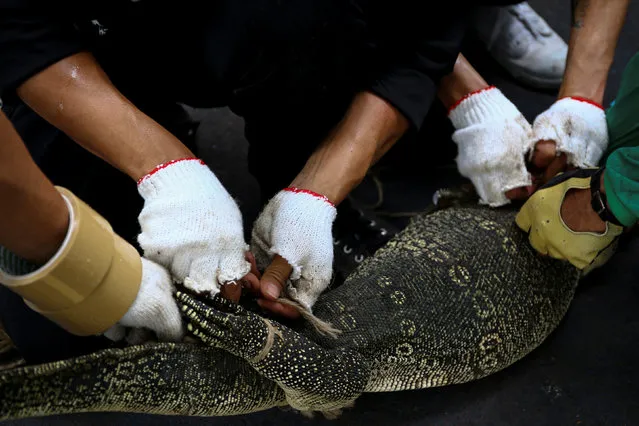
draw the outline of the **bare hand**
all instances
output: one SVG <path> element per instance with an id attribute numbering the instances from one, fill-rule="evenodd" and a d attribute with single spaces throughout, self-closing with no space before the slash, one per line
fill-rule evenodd
<path id="1" fill-rule="evenodd" d="M 533 184 L 529 186 L 525 187 L 516 188 L 506 192 L 506 197 L 511 200 L 526 200 L 541 186 L 547 182 L 553 177 L 559 173 L 573 168 L 568 166 L 566 154 L 562 153 L 557 155 L 556 145 L 555 141 L 543 140 L 538 142 L 535 146 L 529 166 L 533 179 Z"/>
<path id="2" fill-rule="evenodd" d="M 292 268 L 285 259 L 278 255 L 274 256 L 272 263 L 266 269 L 263 275 L 258 271 L 253 254 L 248 254 L 247 259 L 251 264 L 251 272 L 242 284 L 250 291 L 259 297 L 257 302 L 260 307 L 278 315 L 288 318 L 295 319 L 300 317 L 300 313 L 293 307 L 276 302 L 280 295 L 292 271 Z"/>
<path id="3" fill-rule="evenodd" d="M 536 176 L 540 179 L 542 185 L 559 173 L 567 170 L 567 156 L 563 153 L 557 155 L 556 144 L 554 141 L 546 140 L 542 140 L 537 143 L 534 150 L 531 163 L 536 172 Z"/>
<path id="4" fill-rule="evenodd" d="M 561 207 L 561 216 L 565 224 L 574 232 L 585 232 L 604 233 L 606 230 L 606 224 L 597 214 L 592 208 L 591 203 L 591 195 L 590 190 L 586 189 L 580 190 L 572 190 L 566 193 L 564 200 Z"/>

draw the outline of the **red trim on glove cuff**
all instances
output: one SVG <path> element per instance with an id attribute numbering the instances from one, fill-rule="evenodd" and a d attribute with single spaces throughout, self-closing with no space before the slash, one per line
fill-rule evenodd
<path id="1" fill-rule="evenodd" d="M 604 107 L 600 104 L 590 99 L 582 97 L 576 96 L 568 96 L 561 99 L 570 99 L 581 102 L 587 103 L 597 107 L 603 110 L 604 110 Z"/>
<path id="2" fill-rule="evenodd" d="M 451 106 L 448 110 L 448 114 L 452 113 L 453 110 L 457 108 L 460 104 L 470 97 L 483 92 L 491 90 L 496 89 L 496 86 L 490 86 L 485 88 L 477 90 L 467 94 L 460 99 Z"/>
<path id="3" fill-rule="evenodd" d="M 202 165 L 206 165 L 203 160 L 193 157 L 186 157 L 188 158 L 175 159 L 161 164 L 157 166 L 148 173 L 138 180 L 137 184 L 140 185 L 143 181 L 152 176 L 161 170 L 179 162 L 188 161 L 199 161 Z"/>
<path id="4" fill-rule="evenodd" d="M 310 195 L 322 200 L 328 203 L 329 204 L 333 207 L 335 207 L 334 203 L 333 203 L 325 196 L 321 194 L 314 192 L 310 190 L 297 188 L 295 187 L 288 187 L 283 189 L 283 191 L 285 191 L 295 193 L 302 193 Z"/>

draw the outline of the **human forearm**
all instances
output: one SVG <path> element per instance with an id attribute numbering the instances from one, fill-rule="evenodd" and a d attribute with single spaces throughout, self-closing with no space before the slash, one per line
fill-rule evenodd
<path id="1" fill-rule="evenodd" d="M 18 94 L 33 110 L 85 148 L 136 180 L 143 176 L 157 165 L 175 159 L 193 156 L 191 152 L 175 137 L 129 102 L 113 85 L 92 56 L 86 52 L 69 57 L 49 67 L 28 80 L 19 87 Z"/>
<path id="2" fill-rule="evenodd" d="M 25 259 L 35 263 L 44 263 L 56 252 L 64 238 L 68 227 L 68 210 L 62 197 L 33 161 L 19 136 L 6 116 L 0 111 L 0 218 L 0 245 Z"/>
<path id="3" fill-rule="evenodd" d="M 384 155 L 397 140 L 405 133 L 409 126 L 408 121 L 398 111 L 385 101 L 370 93 L 364 92 L 356 96 L 344 118 L 331 134 L 312 155 L 301 172 L 292 182 L 292 186 L 303 188 L 323 194 L 335 204 L 339 203 L 361 182 L 371 165 Z"/>
<path id="4" fill-rule="evenodd" d="M 622 28 L 630 0 L 572 0 L 573 10 L 573 20 L 566 71 L 559 95 L 560 99 L 568 96 L 586 98 L 602 104 L 609 70 L 612 63 L 621 28 Z"/>
<path id="5" fill-rule="evenodd" d="M 452 73 L 444 77 L 441 81 L 438 90 L 438 96 L 445 108 L 449 109 L 456 105 L 459 101 L 470 94 L 486 88 L 491 87 L 483 78 L 471 65 L 461 53 L 457 59 Z"/>

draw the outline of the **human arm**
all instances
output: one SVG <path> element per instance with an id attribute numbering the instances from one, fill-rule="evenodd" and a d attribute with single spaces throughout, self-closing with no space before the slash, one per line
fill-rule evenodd
<path id="1" fill-rule="evenodd" d="M 403 1 L 393 11 L 401 11 L 391 24 L 386 10 L 368 11 L 371 26 L 377 25 L 381 41 L 376 57 L 378 61 L 362 79 L 366 89 L 356 96 L 343 119 L 319 148 L 314 152 L 304 168 L 290 185 L 310 192 L 285 190 L 278 193 L 261 214 L 253 229 L 252 247 L 260 268 L 267 268 L 277 254 L 283 255 L 293 267 L 288 293 L 295 293 L 304 306 L 310 308 L 318 296 L 329 284 L 332 273 L 332 224 L 336 213 L 334 205 L 338 203 L 361 181 L 369 167 L 383 155 L 406 131 L 419 129 L 436 95 L 437 84 L 442 77 L 452 70 L 465 30 L 466 18 L 463 12 L 446 9 L 436 19 L 423 13 L 424 5 Z M 273 302 L 279 294 L 263 292 L 265 303 Z M 271 275 L 268 268 L 261 279 L 264 289 Z M 287 275 L 277 280 L 286 282 Z"/>
<path id="2" fill-rule="evenodd" d="M 613 60 L 620 32 L 626 16 L 629 0 L 573 0 L 573 20 L 565 76 L 559 92 L 558 100 L 552 107 L 537 118 L 533 126 L 537 143 L 531 163 L 543 171 L 543 179 L 547 180 L 567 165 L 582 167 L 596 165 L 608 143 L 608 136 L 602 103 L 609 71 Z"/>
<path id="3" fill-rule="evenodd" d="M 92 55 L 87 52 L 81 52 L 60 60 L 29 78 L 17 88 L 17 93 L 24 102 L 37 113 L 82 146 L 137 181 L 158 165 L 173 160 L 195 156 L 181 142 L 161 126 L 139 110 L 118 91 Z"/>
<path id="4" fill-rule="evenodd" d="M 299 315 L 295 309 L 275 302 L 292 272 L 294 279 L 300 280 L 293 289 L 298 288 L 300 301 L 310 309 L 321 291 L 317 291 L 329 282 L 332 272 L 333 245 L 331 225 L 335 217 L 335 208 L 363 179 L 371 165 L 387 152 L 409 127 L 408 122 L 398 111 L 382 99 L 369 92 L 363 92 L 356 96 L 343 119 L 310 157 L 305 166 L 289 186 L 305 191 L 283 190 L 266 207 L 253 227 L 252 249 L 259 266 L 264 272 L 261 281 L 261 306 L 284 316 L 295 317 Z M 274 262 L 275 253 L 287 259 L 294 269 L 282 267 L 282 262 Z"/>
<path id="5" fill-rule="evenodd" d="M 563 200 L 535 194 L 537 209 L 523 207 L 529 211 L 520 214 L 524 220 L 524 229 L 536 229 L 537 238 L 531 233 L 531 241 L 534 247 L 544 253 L 548 245 L 561 247 L 560 242 L 572 251 L 557 251 L 557 256 L 575 263 L 575 253 L 580 254 L 591 252 L 613 241 L 606 229 L 619 225 L 626 227 L 634 226 L 639 217 L 639 208 L 634 201 L 639 190 L 639 177 L 637 165 L 639 158 L 637 147 L 637 123 L 635 114 L 637 93 L 636 75 L 637 61 L 634 57 L 624 72 L 615 104 L 606 113 L 607 129 L 611 139 L 606 160 L 599 165 L 605 167 L 599 180 L 593 183 L 594 187 L 599 189 L 600 196 L 595 196 L 593 204 L 592 192 L 585 189 L 574 189 L 566 193 Z M 549 214 L 560 216 L 568 229 L 583 233 L 566 238 L 560 233 L 542 225 L 545 218 L 532 212 L 545 210 Z M 546 202 L 540 203 L 540 198 Z"/>
<path id="6" fill-rule="evenodd" d="M 458 104 L 461 100 L 469 95 L 491 87 L 486 81 L 468 61 L 462 54 L 459 54 L 455 62 L 452 72 L 442 78 L 438 88 L 437 96 L 447 110 L 449 110 Z"/>
<path id="7" fill-rule="evenodd" d="M 602 104 L 609 71 L 613 61 L 620 32 L 623 26 L 630 0 L 572 0 L 572 26 L 569 45 L 569 49 L 565 75 L 559 93 L 559 99 L 566 97 L 580 97 L 588 99 L 598 104 Z"/>
<path id="8" fill-rule="evenodd" d="M 73 243 L 66 238 L 71 229 L 69 204 L 33 161 L 23 142 L 7 117 L 0 110 L 0 215 L 3 219 L 0 223 L 0 275 L 6 273 L 17 277 L 43 268 L 43 272 L 52 258 L 63 255 Z M 143 258 L 141 283 L 124 283 L 139 288 L 132 298 L 132 304 L 123 309 L 124 315 L 115 326 L 106 331 L 107 336 L 115 339 L 124 337 L 124 327 L 144 327 L 155 331 L 161 339 L 178 340 L 182 337 L 181 318 L 172 297 L 173 284 L 166 270 Z M 77 267 L 80 275 L 86 275 L 87 265 L 72 263 L 67 268 Z M 91 276 L 102 279 L 98 265 Z M 120 309 L 117 305 L 105 309 Z M 93 257 L 91 253 L 87 253 L 88 260 Z M 87 286 L 91 283 L 78 283 Z M 78 236 L 76 240 L 86 237 Z M 93 231 L 97 236 L 100 232 Z"/>
<path id="9" fill-rule="evenodd" d="M 369 92 L 362 92 L 355 97 L 344 117 L 331 134 L 313 153 L 301 171 L 292 182 L 291 186 L 310 190 L 326 196 L 333 204 L 338 205 L 363 179 L 371 166 L 383 156 L 403 135 L 409 127 L 407 119 L 396 109 L 383 99 Z"/>
<path id="10" fill-rule="evenodd" d="M 460 54 L 456 62 L 452 73 L 443 78 L 439 86 L 438 94 L 439 98 L 448 110 L 448 115 L 455 129 L 453 139 L 458 147 L 457 165 L 461 174 L 472 181 L 480 197 L 482 203 L 495 207 L 506 204 L 513 199 L 525 199 L 530 195 L 533 189 L 531 178 L 526 168 L 525 157 L 531 136 L 531 126 L 517 108 L 495 87 L 489 85 L 464 57 Z"/>
<path id="11" fill-rule="evenodd" d="M 0 218 L 0 245 L 33 264 L 43 264 L 57 251 L 65 236 L 69 225 L 69 217 L 66 205 L 60 194 L 32 160 L 22 140 L 4 113 L 0 111 Z"/>
<path id="12" fill-rule="evenodd" d="M 142 230 L 139 241 L 146 257 L 168 268 L 176 281 L 185 282 L 191 289 L 216 293 L 224 282 L 239 279 L 248 273 L 250 266 L 244 258 L 247 247 L 244 241 L 241 214 L 235 202 L 209 168 L 170 133 L 138 109 L 118 91 L 90 53 L 82 52 L 64 58 L 29 78 L 18 87 L 17 93 L 32 109 L 85 148 L 138 181 L 138 190 L 146 202 L 139 218 Z"/>
<path id="13" fill-rule="evenodd" d="M 587 272 L 602 265 L 611 257 L 616 248 L 616 242 L 624 229 L 614 217 L 608 214 L 609 210 L 601 208 L 607 205 L 603 182 L 600 175 L 606 170 L 590 168 L 592 169 L 578 169 L 555 176 L 527 201 L 516 216 L 516 224 L 529 235 L 529 240 L 533 248 L 541 254 L 568 261 L 580 270 Z"/>

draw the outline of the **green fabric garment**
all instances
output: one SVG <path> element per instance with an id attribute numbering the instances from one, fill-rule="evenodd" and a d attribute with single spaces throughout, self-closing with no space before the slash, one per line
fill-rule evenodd
<path id="1" fill-rule="evenodd" d="M 609 146 L 601 162 L 607 167 L 604 176 L 604 183 L 609 206 L 612 212 L 623 225 L 628 226 L 635 224 L 639 219 L 639 52 L 631 59 L 624 72 L 617 98 L 612 105 L 606 112 L 609 135 Z"/>

